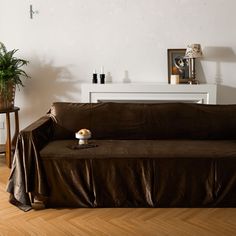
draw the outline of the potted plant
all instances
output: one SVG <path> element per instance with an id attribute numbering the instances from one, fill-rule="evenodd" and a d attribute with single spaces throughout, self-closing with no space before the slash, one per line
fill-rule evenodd
<path id="1" fill-rule="evenodd" d="M 27 78 L 29 77 L 26 72 L 22 69 L 21 69 L 23 66 L 28 64 L 28 61 L 15 57 L 15 53 L 19 50 L 18 49 L 14 49 L 8 52 L 4 44 L 0 42 L 0 109 L 10 109 L 14 107 L 14 102 L 16 85 L 19 88 L 24 85 L 21 79 L 23 77 Z"/>

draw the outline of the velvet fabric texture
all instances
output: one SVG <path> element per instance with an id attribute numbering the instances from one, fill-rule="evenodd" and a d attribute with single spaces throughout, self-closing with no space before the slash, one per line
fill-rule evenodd
<path id="1" fill-rule="evenodd" d="M 48 114 L 21 131 L 18 137 L 11 175 L 8 183 L 7 190 L 10 194 L 10 202 L 25 211 L 30 210 L 33 199 L 30 195 L 40 197 L 48 207 L 217 207 L 236 207 L 236 105 L 210 105 L 178 103 L 158 104 L 146 104 L 104 103 L 92 104 L 70 103 L 54 103 Z M 82 128 L 89 128 L 92 133 L 92 140 L 97 146 L 93 148 L 73 150 L 68 147 L 76 144 L 75 133 Z"/>
<path id="2" fill-rule="evenodd" d="M 51 109 L 50 114 L 54 121 L 54 139 L 69 139 L 74 138 L 74 133 L 83 128 L 87 128 L 91 130 L 94 139 L 236 139 L 236 128 L 235 124 L 236 118 L 236 105 L 214 105 L 178 103 L 157 104 L 113 103 L 98 103 L 92 104 L 70 103 L 54 103 Z"/>
<path id="3" fill-rule="evenodd" d="M 166 207 L 194 207 L 235 206 L 236 192 L 235 170 L 236 164 L 236 140 L 190 140 L 93 140 L 98 146 L 94 148 L 79 150 L 73 150 L 67 147 L 76 144 L 77 141 L 71 140 L 57 140 L 50 143 L 42 149 L 40 153 L 51 191 L 50 196 L 45 203 L 48 207 Z"/>

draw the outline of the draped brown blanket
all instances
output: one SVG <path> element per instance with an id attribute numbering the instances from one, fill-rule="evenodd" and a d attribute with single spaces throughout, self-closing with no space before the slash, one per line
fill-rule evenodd
<path id="1" fill-rule="evenodd" d="M 14 158 L 19 163 L 14 166 L 15 170 L 10 179 L 8 190 L 14 197 L 15 202 L 11 202 L 24 210 L 29 210 L 31 205 L 28 193 L 32 192 L 47 197 L 45 203 L 47 207 L 195 207 L 236 206 L 236 174 L 235 170 L 236 164 L 236 141 L 220 141 L 162 140 L 95 140 L 99 144 L 96 148 L 73 150 L 69 149 L 67 145 L 73 145 L 77 141 L 69 140 L 51 141 L 40 153 L 42 160 L 42 166 L 37 163 L 37 155 L 33 155 L 33 160 L 27 161 L 21 158 Z M 27 163 L 33 167 L 26 172 L 20 168 Z M 27 180 L 26 176 L 32 176 Z"/>
<path id="2" fill-rule="evenodd" d="M 47 207 L 236 207 L 236 140 L 235 129 L 236 106 L 202 106 L 186 104 L 163 104 L 153 105 L 135 104 L 99 104 L 95 105 L 87 104 L 55 104 L 50 113 L 20 132 L 17 142 L 12 169 L 7 188 L 10 195 L 10 202 L 25 211 L 30 210 L 32 201 L 29 195 L 41 197 Z M 77 141 L 71 137 L 74 131 L 83 128 L 94 129 L 96 133 L 97 139 L 91 140 L 99 146 L 93 148 L 73 150 L 67 147 L 75 145 Z M 115 120 L 118 113 L 113 112 L 113 121 L 104 125 L 104 130 L 97 127 L 97 121 L 109 122 L 110 114 L 107 121 L 103 115 L 104 111 L 120 110 L 121 106 L 129 115 L 120 113 L 118 120 L 122 120 L 123 126 L 116 126 Z M 181 131 L 178 126 L 174 127 L 169 118 L 170 114 L 174 114 L 174 109 L 179 115 L 174 118 L 184 119 L 189 125 L 193 124 L 196 128 L 190 127 Z M 97 113 L 93 120 L 89 119 L 90 108 Z M 204 113 L 208 119 L 209 132 L 205 130 L 207 126 L 204 122 Z M 144 127 L 147 121 L 149 129 L 153 126 L 147 133 Z M 172 129 L 169 140 L 167 132 L 168 127 Z M 85 119 L 80 109 L 87 111 Z M 69 120 L 70 108 L 74 113 Z M 145 133 L 135 135 L 138 130 Z M 118 139 L 111 138 L 117 133 Z M 181 114 L 185 111 L 189 111 L 187 115 Z M 194 137 L 203 135 L 204 139 Z M 157 125 L 161 131 L 157 134 Z M 128 139 L 124 138 L 126 130 Z M 151 113 L 152 126 L 149 119 Z M 223 128 L 223 120 L 227 123 Z M 123 127 L 126 119 L 127 126 Z M 216 117 L 220 114 L 218 122 Z M 191 138 L 189 130 L 193 133 Z M 199 122 L 198 126 L 193 122 Z M 103 130 L 106 131 L 103 138 Z M 149 131 L 151 137 L 147 137 Z M 181 113 L 178 112 L 181 106 Z M 79 111 L 79 115 L 74 114 Z"/>
<path id="3" fill-rule="evenodd" d="M 47 179 L 51 189 L 51 193 L 46 203 L 48 207 L 157 207 L 202 207 L 225 206 L 236 206 L 236 175 L 235 171 L 236 161 L 236 141 L 167 140 L 96 140 L 98 147 L 89 149 L 79 150 L 68 150 L 66 146 L 77 141 L 67 140 L 53 141 L 41 151 L 44 168 L 47 174 Z M 224 172 L 227 168 L 227 174 Z"/>
<path id="4" fill-rule="evenodd" d="M 45 173 L 43 172 L 42 163 L 40 157 L 39 150 L 45 145 L 49 142 L 52 132 L 51 128 L 52 121 L 49 116 L 44 116 L 22 131 L 20 133 L 17 140 L 15 153 L 14 156 L 11 173 L 7 187 L 7 190 L 10 194 L 10 202 L 25 211 L 31 210 L 31 203 L 29 193 L 35 193 L 40 194 L 44 196 L 48 196 L 48 192 L 47 183 L 45 180 Z"/>

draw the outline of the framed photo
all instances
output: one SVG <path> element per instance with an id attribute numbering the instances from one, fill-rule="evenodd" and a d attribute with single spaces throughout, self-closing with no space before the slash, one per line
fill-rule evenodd
<path id="1" fill-rule="evenodd" d="M 179 75 L 180 81 L 180 83 L 188 83 L 189 79 L 189 66 L 188 59 L 184 58 L 186 50 L 187 49 L 167 49 L 168 65 L 168 83 L 170 83 L 170 79 L 171 75 Z"/>

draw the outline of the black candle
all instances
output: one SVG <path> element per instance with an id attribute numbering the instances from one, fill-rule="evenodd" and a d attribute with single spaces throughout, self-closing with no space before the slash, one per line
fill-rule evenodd
<path id="1" fill-rule="evenodd" d="M 95 69 L 93 73 L 93 78 L 92 83 L 97 83 L 98 82 L 97 79 L 97 74 Z"/>
<path id="2" fill-rule="evenodd" d="M 105 74 L 100 74 L 100 82 L 101 84 L 105 84 Z"/>
<path id="3" fill-rule="evenodd" d="M 105 84 L 105 78 L 104 67 L 102 66 L 101 68 L 100 81 L 101 84 Z"/>

